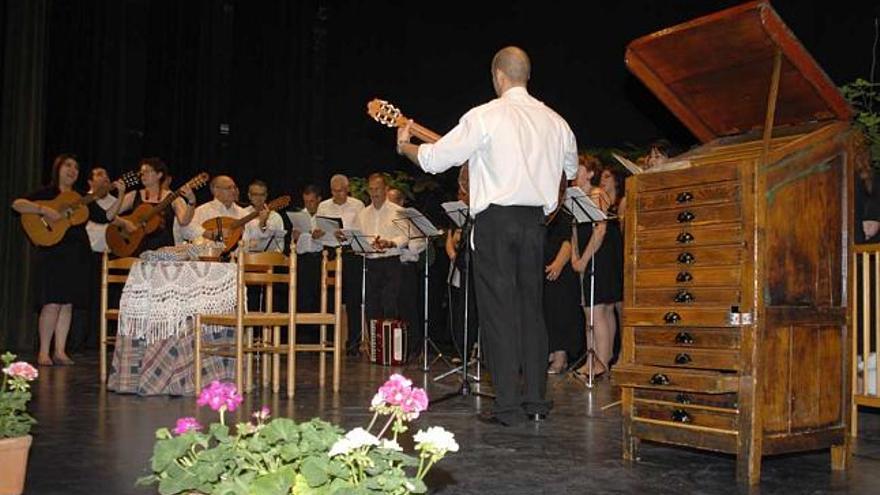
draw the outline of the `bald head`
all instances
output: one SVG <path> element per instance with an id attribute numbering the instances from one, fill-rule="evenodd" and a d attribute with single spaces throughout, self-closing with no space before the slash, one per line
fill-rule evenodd
<path id="1" fill-rule="evenodd" d="M 492 71 L 494 76 L 498 70 L 508 79 L 511 86 L 525 86 L 529 79 L 530 75 L 530 61 L 528 56 L 525 51 L 518 47 L 514 46 L 508 46 L 498 51 L 495 55 L 492 62 Z"/>
<path id="2" fill-rule="evenodd" d="M 237 199 L 238 193 L 236 185 L 234 181 L 231 177 L 224 175 L 218 175 L 211 180 L 211 191 L 215 199 L 221 202 L 228 208 Z"/>

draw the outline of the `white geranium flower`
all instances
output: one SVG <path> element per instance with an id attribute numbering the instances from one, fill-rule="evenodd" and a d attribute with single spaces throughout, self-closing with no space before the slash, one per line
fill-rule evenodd
<path id="1" fill-rule="evenodd" d="M 345 436 L 351 443 L 353 450 L 364 446 L 374 446 L 379 445 L 379 439 L 362 428 L 358 427 L 348 432 Z"/>
<path id="2" fill-rule="evenodd" d="M 448 452 L 458 452 L 459 446 L 455 440 L 454 434 L 445 430 L 443 427 L 430 427 L 427 431 L 423 430 L 418 431 L 414 437 L 417 450 L 425 450 L 432 453 L 442 455 Z"/>
<path id="3" fill-rule="evenodd" d="M 353 450 L 352 441 L 345 437 L 342 437 L 334 443 L 329 452 L 328 451 L 328 456 L 332 458 L 338 455 L 346 455 Z"/>
<path id="4" fill-rule="evenodd" d="M 385 401 L 384 397 L 382 393 L 376 393 L 371 402 L 371 406 L 374 408 L 379 407 L 385 405 Z"/>
<path id="5" fill-rule="evenodd" d="M 378 447 L 385 449 L 395 451 L 403 451 L 402 447 L 398 443 L 398 442 L 392 439 L 383 439 Z"/>

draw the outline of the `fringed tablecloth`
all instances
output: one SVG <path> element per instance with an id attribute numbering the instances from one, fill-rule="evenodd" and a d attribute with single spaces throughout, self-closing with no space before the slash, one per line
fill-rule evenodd
<path id="1" fill-rule="evenodd" d="M 121 393 L 135 393 L 141 395 L 194 395 L 193 372 L 193 335 L 191 331 L 195 315 L 234 312 L 236 300 L 236 264 L 192 261 L 141 261 L 133 265 L 120 300 L 119 328 L 108 384 L 110 390 Z M 203 359 L 203 382 L 208 383 L 213 380 L 234 381 L 234 359 L 211 356 Z M 230 328 L 204 326 L 203 341 L 210 344 L 234 343 L 234 331 Z"/>

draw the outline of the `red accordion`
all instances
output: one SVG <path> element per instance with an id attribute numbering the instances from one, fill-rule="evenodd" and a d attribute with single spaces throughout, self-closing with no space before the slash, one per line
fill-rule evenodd
<path id="1" fill-rule="evenodd" d="M 369 352 L 370 362 L 387 366 L 402 365 L 406 363 L 407 357 L 407 342 L 408 326 L 405 321 L 392 319 L 372 319 L 369 324 Z"/>

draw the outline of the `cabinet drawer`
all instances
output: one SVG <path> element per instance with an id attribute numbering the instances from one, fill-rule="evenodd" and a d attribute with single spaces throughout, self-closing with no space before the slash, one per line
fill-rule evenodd
<path id="1" fill-rule="evenodd" d="M 624 326 L 661 326 L 673 328 L 690 326 L 727 327 L 733 326 L 728 321 L 730 307 L 707 308 L 687 307 L 676 306 L 671 303 L 667 306 L 652 308 L 626 307 L 623 313 Z"/>
<path id="2" fill-rule="evenodd" d="M 709 267 L 703 268 L 682 266 L 680 267 L 656 268 L 646 268 L 635 270 L 635 287 L 640 288 L 704 286 L 708 287 L 719 286 L 739 286 L 741 268 L 737 266 L 719 267 Z"/>
<path id="3" fill-rule="evenodd" d="M 635 401 L 633 408 L 633 417 L 637 420 L 641 418 L 678 424 L 696 426 L 733 431 L 737 430 L 738 414 L 734 411 L 725 411 L 718 409 L 707 409 L 699 407 L 680 405 L 669 405 L 649 402 Z"/>
<path id="4" fill-rule="evenodd" d="M 627 364 L 622 364 L 615 367 L 612 376 L 613 383 L 618 386 L 659 390 L 670 390 L 716 394 L 738 392 L 739 377 L 735 374 L 717 372 L 694 370 L 677 369 Z"/>
<path id="5" fill-rule="evenodd" d="M 641 365 L 662 366 L 695 369 L 738 371 L 740 367 L 740 356 L 738 350 L 707 349 L 692 348 L 684 349 L 672 347 L 648 346 L 637 346 L 635 352 L 635 363 Z"/>
<path id="6" fill-rule="evenodd" d="M 728 265 L 741 265 L 744 251 L 740 245 L 727 245 L 712 247 L 687 247 L 659 249 L 641 249 L 637 251 L 636 262 L 637 267 L 679 266 L 684 268 L 693 267 Z"/>
<path id="7" fill-rule="evenodd" d="M 695 205 L 737 202 L 741 200 L 739 182 L 728 182 L 726 183 L 700 184 L 686 187 L 639 194 L 637 207 L 639 212 Z"/>
<path id="8" fill-rule="evenodd" d="M 684 226 L 666 229 L 648 230 L 640 233 L 636 241 L 639 249 L 653 248 L 692 247 L 712 246 L 730 244 L 741 244 L 743 240 L 742 227 L 738 222 L 731 224 L 724 224 L 704 226 Z"/>
<path id="9" fill-rule="evenodd" d="M 636 220 L 639 236 L 643 230 L 665 228 L 675 226 L 686 227 L 737 221 L 741 220 L 740 203 L 724 203 L 716 205 L 696 206 L 636 213 Z"/>
<path id="10" fill-rule="evenodd" d="M 737 393 L 719 394 L 706 394 L 676 391 L 669 391 L 645 389 L 634 389 L 633 394 L 635 400 L 656 401 L 662 402 L 670 404 L 695 405 L 713 407 L 725 409 L 737 410 L 738 406 Z"/>
<path id="11" fill-rule="evenodd" d="M 741 290 L 737 287 L 687 287 L 683 288 L 659 288 L 655 289 L 641 288 L 634 289 L 634 306 L 661 307 L 670 306 L 675 307 L 692 305 L 697 306 L 737 306 L 741 304 Z"/>
<path id="12" fill-rule="evenodd" d="M 675 346 L 676 349 L 685 350 L 692 348 L 738 349 L 740 345 L 740 331 L 736 328 L 671 328 L 657 327 L 653 328 L 637 327 L 633 331 L 636 346 L 664 346 Z"/>
<path id="13" fill-rule="evenodd" d="M 700 166 L 674 171 L 641 174 L 637 175 L 637 191 L 663 190 L 668 189 L 714 182 L 733 181 L 739 179 L 739 162 L 728 162 L 707 166 Z"/>

